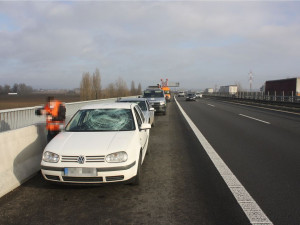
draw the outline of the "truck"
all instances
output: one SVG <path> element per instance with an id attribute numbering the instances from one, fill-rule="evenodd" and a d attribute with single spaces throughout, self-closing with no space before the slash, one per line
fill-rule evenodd
<path id="1" fill-rule="evenodd" d="M 220 93 L 232 95 L 236 95 L 238 91 L 238 89 L 237 85 L 228 85 L 226 86 L 221 86 L 219 90 Z"/>
<path id="2" fill-rule="evenodd" d="M 294 97 L 295 96 L 300 97 L 300 78 L 288 78 L 286 79 L 274 80 L 266 81 L 265 83 L 264 92 L 265 90 L 265 95 L 276 96 L 290 96 Z"/>
<path id="3" fill-rule="evenodd" d="M 170 102 L 171 100 L 171 95 L 170 88 L 167 86 L 162 87 L 160 88 L 164 91 L 165 95 L 165 98 L 167 102 Z"/>

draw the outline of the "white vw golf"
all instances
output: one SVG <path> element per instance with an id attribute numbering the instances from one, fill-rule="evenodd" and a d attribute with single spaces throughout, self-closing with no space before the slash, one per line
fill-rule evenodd
<path id="1" fill-rule="evenodd" d="M 151 125 L 147 123 L 143 123 L 142 116 L 142 112 L 139 106 L 134 103 L 107 103 L 105 104 L 91 105 L 83 107 L 75 114 L 66 127 L 64 131 L 59 134 L 48 144 L 44 150 L 41 165 L 41 171 L 45 179 L 50 181 L 74 183 L 96 183 L 117 182 L 126 181 L 134 184 L 138 184 L 140 179 L 140 169 L 147 151 L 149 136 L 147 129 L 150 129 Z"/>

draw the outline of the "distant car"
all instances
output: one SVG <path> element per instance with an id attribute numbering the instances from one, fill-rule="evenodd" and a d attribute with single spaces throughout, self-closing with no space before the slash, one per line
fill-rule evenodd
<path id="1" fill-rule="evenodd" d="M 119 102 L 130 102 L 138 104 L 138 105 L 141 109 L 144 114 L 145 120 L 147 122 L 153 126 L 155 125 L 154 120 L 154 115 L 155 109 L 150 105 L 149 101 L 145 98 L 122 98 L 117 101 Z"/>
<path id="2" fill-rule="evenodd" d="M 63 183 L 84 183 L 82 184 L 117 182 L 126 181 L 134 184 L 138 184 L 140 180 L 140 176 L 141 166 L 143 162 L 148 148 L 149 132 L 145 132 L 151 127 L 149 123 L 143 123 L 142 118 L 143 114 L 137 104 L 131 103 L 106 103 L 95 105 L 88 105 L 80 109 L 73 117 L 67 125 L 64 131 L 60 133 L 48 144 L 44 150 L 41 165 L 41 171 L 43 176 L 46 180 Z"/>
<path id="3" fill-rule="evenodd" d="M 189 93 L 186 98 L 186 101 L 196 101 L 196 95 L 194 94 Z"/>
<path id="4" fill-rule="evenodd" d="M 202 98 L 202 94 L 200 92 L 196 92 L 195 96 L 196 94 L 196 98 Z"/>
<path id="5" fill-rule="evenodd" d="M 178 92 L 178 97 L 185 97 L 185 92 L 181 91 Z"/>
<path id="6" fill-rule="evenodd" d="M 164 116 L 165 114 L 166 116 L 167 108 L 167 104 L 166 102 L 164 90 L 163 90 L 159 88 L 149 88 L 145 90 L 143 94 L 143 98 L 149 99 L 148 100 L 153 108 L 157 111 L 154 112 L 162 112 Z"/>

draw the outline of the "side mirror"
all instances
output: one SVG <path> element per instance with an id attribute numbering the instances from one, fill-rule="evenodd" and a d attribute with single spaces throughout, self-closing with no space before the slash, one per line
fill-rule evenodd
<path id="1" fill-rule="evenodd" d="M 144 123 L 140 126 L 140 130 L 146 130 L 151 128 L 151 125 L 148 123 Z"/>

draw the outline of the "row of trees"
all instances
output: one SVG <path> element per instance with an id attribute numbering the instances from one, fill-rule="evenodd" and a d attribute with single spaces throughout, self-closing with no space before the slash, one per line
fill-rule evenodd
<path id="1" fill-rule="evenodd" d="M 132 95 L 137 95 L 141 94 L 142 90 L 141 85 L 139 82 L 137 89 L 135 86 L 135 82 L 133 80 L 131 83 L 131 87 L 129 90 L 126 83 L 123 79 L 119 77 L 114 83 L 110 83 L 106 88 L 102 89 L 101 81 L 101 77 L 99 69 L 96 69 L 94 73 L 92 75 L 88 72 L 83 73 L 82 78 L 80 85 L 80 99 L 83 100 L 90 100 L 103 98 L 107 98 L 120 97 Z"/>
<path id="2" fill-rule="evenodd" d="M 27 94 L 29 94 L 33 92 L 33 88 L 32 87 L 27 85 L 23 83 L 17 84 L 16 82 L 12 87 L 9 85 L 3 85 L 5 86 L 0 85 L 0 94 L 7 94 L 13 92 L 13 93 L 17 93 L 22 95 Z"/>
<path id="3" fill-rule="evenodd" d="M 91 77 L 90 72 L 87 72 L 83 73 L 82 78 L 80 85 L 80 96 L 81 100 L 88 100 L 101 98 L 102 91 L 101 82 L 101 78 L 100 74 L 99 69 L 96 69 L 96 70 Z"/>

